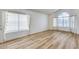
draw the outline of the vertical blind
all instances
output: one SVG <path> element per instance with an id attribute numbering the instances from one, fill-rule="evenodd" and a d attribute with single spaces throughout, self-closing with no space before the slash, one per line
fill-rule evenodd
<path id="1" fill-rule="evenodd" d="M 6 13 L 6 17 L 5 21 L 6 19 L 5 28 L 5 33 L 17 32 L 22 31 L 29 30 L 29 24 L 30 16 L 28 15 L 20 14 L 8 12 Z"/>

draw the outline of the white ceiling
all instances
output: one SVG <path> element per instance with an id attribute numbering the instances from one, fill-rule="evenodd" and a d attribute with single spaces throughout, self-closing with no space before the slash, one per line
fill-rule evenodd
<path id="1" fill-rule="evenodd" d="M 33 11 L 39 12 L 47 14 L 51 14 L 59 10 L 60 9 L 30 9 Z"/>

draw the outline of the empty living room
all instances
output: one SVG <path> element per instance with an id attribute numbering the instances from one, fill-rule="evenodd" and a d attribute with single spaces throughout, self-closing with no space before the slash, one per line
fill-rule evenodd
<path id="1" fill-rule="evenodd" d="M 0 49 L 78 49 L 79 47 L 79 9 L 0 9 Z"/>

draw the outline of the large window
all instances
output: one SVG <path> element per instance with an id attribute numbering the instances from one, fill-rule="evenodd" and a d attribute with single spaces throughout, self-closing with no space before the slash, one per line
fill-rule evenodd
<path id="1" fill-rule="evenodd" d="M 53 26 L 56 27 L 65 27 L 70 28 L 68 27 L 74 28 L 74 16 L 70 16 L 67 12 L 64 12 L 60 14 L 59 13 L 58 17 L 53 19 Z"/>
<path id="2" fill-rule="evenodd" d="M 8 12 L 6 13 L 6 17 L 5 21 L 6 19 L 5 28 L 5 33 L 17 32 L 22 31 L 29 30 L 29 17 L 31 16 L 27 15 L 20 14 Z"/>
<path id="3" fill-rule="evenodd" d="M 6 23 L 5 30 L 6 33 L 13 32 L 17 32 L 18 30 L 18 16 L 17 18 L 18 14 L 10 13 L 6 13 L 6 20 L 5 18 L 6 22 L 5 25 Z"/>
<path id="4" fill-rule="evenodd" d="M 55 17 L 53 20 L 53 26 L 56 27 L 57 25 L 57 19 Z"/>
<path id="5" fill-rule="evenodd" d="M 21 31 L 25 30 L 29 30 L 29 22 L 30 16 L 28 15 L 21 15 L 20 13 L 19 18 L 19 30 Z"/>

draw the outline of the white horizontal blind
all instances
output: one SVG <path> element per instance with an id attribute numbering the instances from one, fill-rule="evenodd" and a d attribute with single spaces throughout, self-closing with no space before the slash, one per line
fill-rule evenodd
<path id="1" fill-rule="evenodd" d="M 5 29 L 5 33 L 17 32 L 22 31 L 29 30 L 29 17 L 31 16 L 28 15 L 20 14 L 8 12 L 6 14 L 6 22 Z"/>
<path id="2" fill-rule="evenodd" d="M 19 14 L 19 29 L 20 31 L 29 30 L 29 15 L 23 15 Z"/>
<path id="3" fill-rule="evenodd" d="M 7 18 L 6 19 L 6 24 L 5 28 L 6 26 L 5 31 L 6 33 L 15 32 L 19 31 L 18 30 L 18 16 L 17 18 L 18 14 L 12 13 L 6 13 Z"/>

